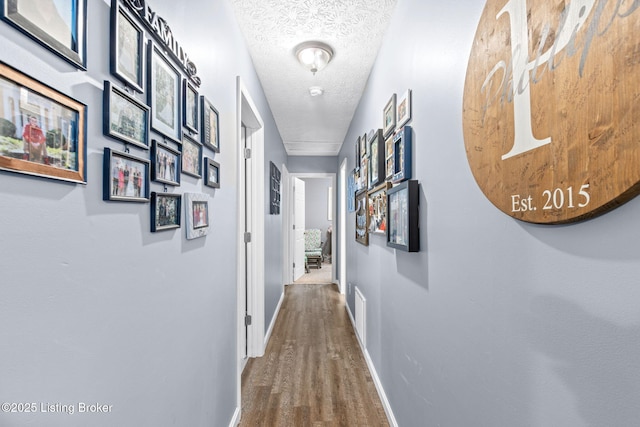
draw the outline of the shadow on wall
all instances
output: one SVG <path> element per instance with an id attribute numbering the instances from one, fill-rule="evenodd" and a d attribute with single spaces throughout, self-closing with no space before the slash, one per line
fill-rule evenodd
<path id="1" fill-rule="evenodd" d="M 421 184 L 419 188 L 420 199 L 419 204 L 420 250 L 419 252 L 408 253 L 401 250 L 395 250 L 396 265 L 398 274 L 404 277 L 428 291 L 429 287 L 428 249 L 427 232 L 427 201 Z"/>
<path id="2" fill-rule="evenodd" d="M 557 297 L 548 295 L 535 298 L 532 303 L 530 313 L 533 319 L 527 319 L 526 335 L 535 350 L 539 351 L 554 361 L 554 371 L 574 393 L 578 410 L 588 426 L 596 427 L 607 426 L 627 426 L 638 425 L 640 418 L 640 327 L 619 326 L 609 321 L 593 316 L 577 305 Z"/>

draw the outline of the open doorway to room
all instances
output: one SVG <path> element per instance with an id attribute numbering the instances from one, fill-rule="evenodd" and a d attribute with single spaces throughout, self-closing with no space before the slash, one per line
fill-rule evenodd
<path id="1" fill-rule="evenodd" d="M 290 247 L 286 273 L 287 283 L 302 284 L 323 284 L 336 282 L 336 271 L 333 257 L 335 251 L 336 239 L 334 231 L 336 218 L 335 207 L 335 200 L 336 176 L 332 173 L 318 173 L 298 174 L 292 173 L 287 187 L 292 201 L 287 213 L 289 225 L 286 229 L 289 235 L 288 241 Z"/>

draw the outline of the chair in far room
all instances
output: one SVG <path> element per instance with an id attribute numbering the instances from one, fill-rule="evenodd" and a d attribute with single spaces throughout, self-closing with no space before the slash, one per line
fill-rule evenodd
<path id="1" fill-rule="evenodd" d="M 318 268 L 322 268 L 322 252 L 321 231 L 318 229 L 308 229 L 304 231 L 305 241 L 305 253 L 306 265 L 310 266 L 314 266 Z"/>

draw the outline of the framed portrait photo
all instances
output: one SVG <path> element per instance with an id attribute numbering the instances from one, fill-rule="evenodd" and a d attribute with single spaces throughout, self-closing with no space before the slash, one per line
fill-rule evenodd
<path id="1" fill-rule="evenodd" d="M 209 197 L 207 194 L 197 193 L 184 193 L 185 205 L 186 231 L 186 239 L 189 240 L 205 236 L 208 232 L 209 228 Z"/>
<path id="2" fill-rule="evenodd" d="M 198 133 L 199 110 L 198 95 L 196 88 L 192 85 L 188 79 L 183 79 L 183 122 L 184 128 L 193 133 Z"/>
<path id="3" fill-rule="evenodd" d="M 132 17 L 130 17 L 120 5 L 119 0 L 112 0 L 111 11 L 111 46 L 110 59 L 111 73 L 118 78 L 124 83 L 138 92 L 143 92 L 144 65 L 144 32 Z"/>
<path id="4" fill-rule="evenodd" d="M 385 138 L 391 134 L 395 130 L 396 126 L 396 94 L 394 93 L 384 108 L 383 113 L 383 135 Z"/>
<path id="5" fill-rule="evenodd" d="M 411 120 L 412 114 L 412 92 L 409 88 L 399 99 L 397 105 L 397 127 L 400 128 Z"/>
<path id="6" fill-rule="evenodd" d="M 85 184 L 87 180 L 86 145 L 86 105 L 79 102 L 59 92 L 0 62 L 0 169 L 25 174 Z"/>
<path id="7" fill-rule="evenodd" d="M 372 189 L 385 180 L 386 176 L 386 172 L 385 155 L 386 149 L 384 145 L 382 130 L 380 129 L 372 133 L 369 143 L 369 147 L 370 157 L 368 188 Z"/>
<path id="8" fill-rule="evenodd" d="M 205 164 L 205 185 L 214 188 L 220 188 L 220 164 L 211 159 L 207 157 Z"/>
<path id="9" fill-rule="evenodd" d="M 163 231 L 180 228 L 181 224 L 181 212 L 182 196 L 179 194 L 151 192 L 151 232 Z"/>
<path id="10" fill-rule="evenodd" d="M 174 67 L 157 47 L 149 40 L 147 47 L 148 57 L 147 69 L 148 73 L 147 79 L 148 83 L 148 103 L 151 109 L 151 129 L 176 142 L 180 143 L 182 133 L 181 126 L 181 87 L 182 77 L 178 70 Z"/>
<path id="11" fill-rule="evenodd" d="M 104 81 L 103 109 L 103 131 L 105 135 L 121 141 L 127 144 L 132 144 L 148 150 L 149 142 L 149 116 L 150 112 L 149 107 L 129 95 L 124 91 L 112 85 L 110 81 Z"/>
<path id="12" fill-rule="evenodd" d="M 202 162 L 203 146 L 199 142 L 192 138 L 185 135 L 184 134 L 181 147 L 182 153 L 182 172 L 188 175 L 198 178 L 202 178 Z"/>
<path id="13" fill-rule="evenodd" d="M 369 229 L 368 194 L 366 189 L 358 191 L 355 195 L 355 202 L 356 206 L 355 215 L 355 240 L 362 245 L 369 246 Z"/>
<path id="14" fill-rule="evenodd" d="M 2 19 L 65 60 L 82 70 L 86 70 L 86 0 L 3 0 Z"/>
<path id="15" fill-rule="evenodd" d="M 153 139 L 151 155 L 151 180 L 174 186 L 180 186 L 181 166 L 181 156 L 180 152 L 167 145 L 154 140 Z"/>
<path id="16" fill-rule="evenodd" d="M 202 96 L 200 97 L 201 107 L 200 105 L 201 116 L 201 139 L 203 144 L 215 152 L 220 152 L 219 131 L 219 115 L 216 109 L 206 97 Z"/>
<path id="17" fill-rule="evenodd" d="M 133 156 L 128 153 L 115 151 L 105 146 L 104 151 L 103 180 L 103 200 L 108 201 L 149 202 L 149 160 Z"/>

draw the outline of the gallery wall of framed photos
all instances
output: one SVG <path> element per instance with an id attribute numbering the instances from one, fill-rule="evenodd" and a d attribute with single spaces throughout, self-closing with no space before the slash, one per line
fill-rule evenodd
<path id="1" fill-rule="evenodd" d="M 419 228 L 417 211 L 419 199 L 417 191 L 417 180 L 407 184 L 412 177 L 412 151 L 413 137 L 411 124 L 412 116 L 412 90 L 407 88 L 400 97 L 393 93 L 383 108 L 382 127 L 360 134 L 355 143 L 355 166 L 349 177 L 348 196 L 347 200 L 349 212 L 355 212 L 356 241 L 366 246 L 370 243 L 369 235 L 387 235 L 387 245 L 396 249 L 410 252 L 419 251 Z M 389 201 L 393 203 L 391 212 L 393 224 L 389 224 Z M 397 188 L 410 186 L 410 190 L 404 190 L 398 194 Z M 413 221 L 410 227 L 405 227 L 409 222 L 409 218 Z"/>

